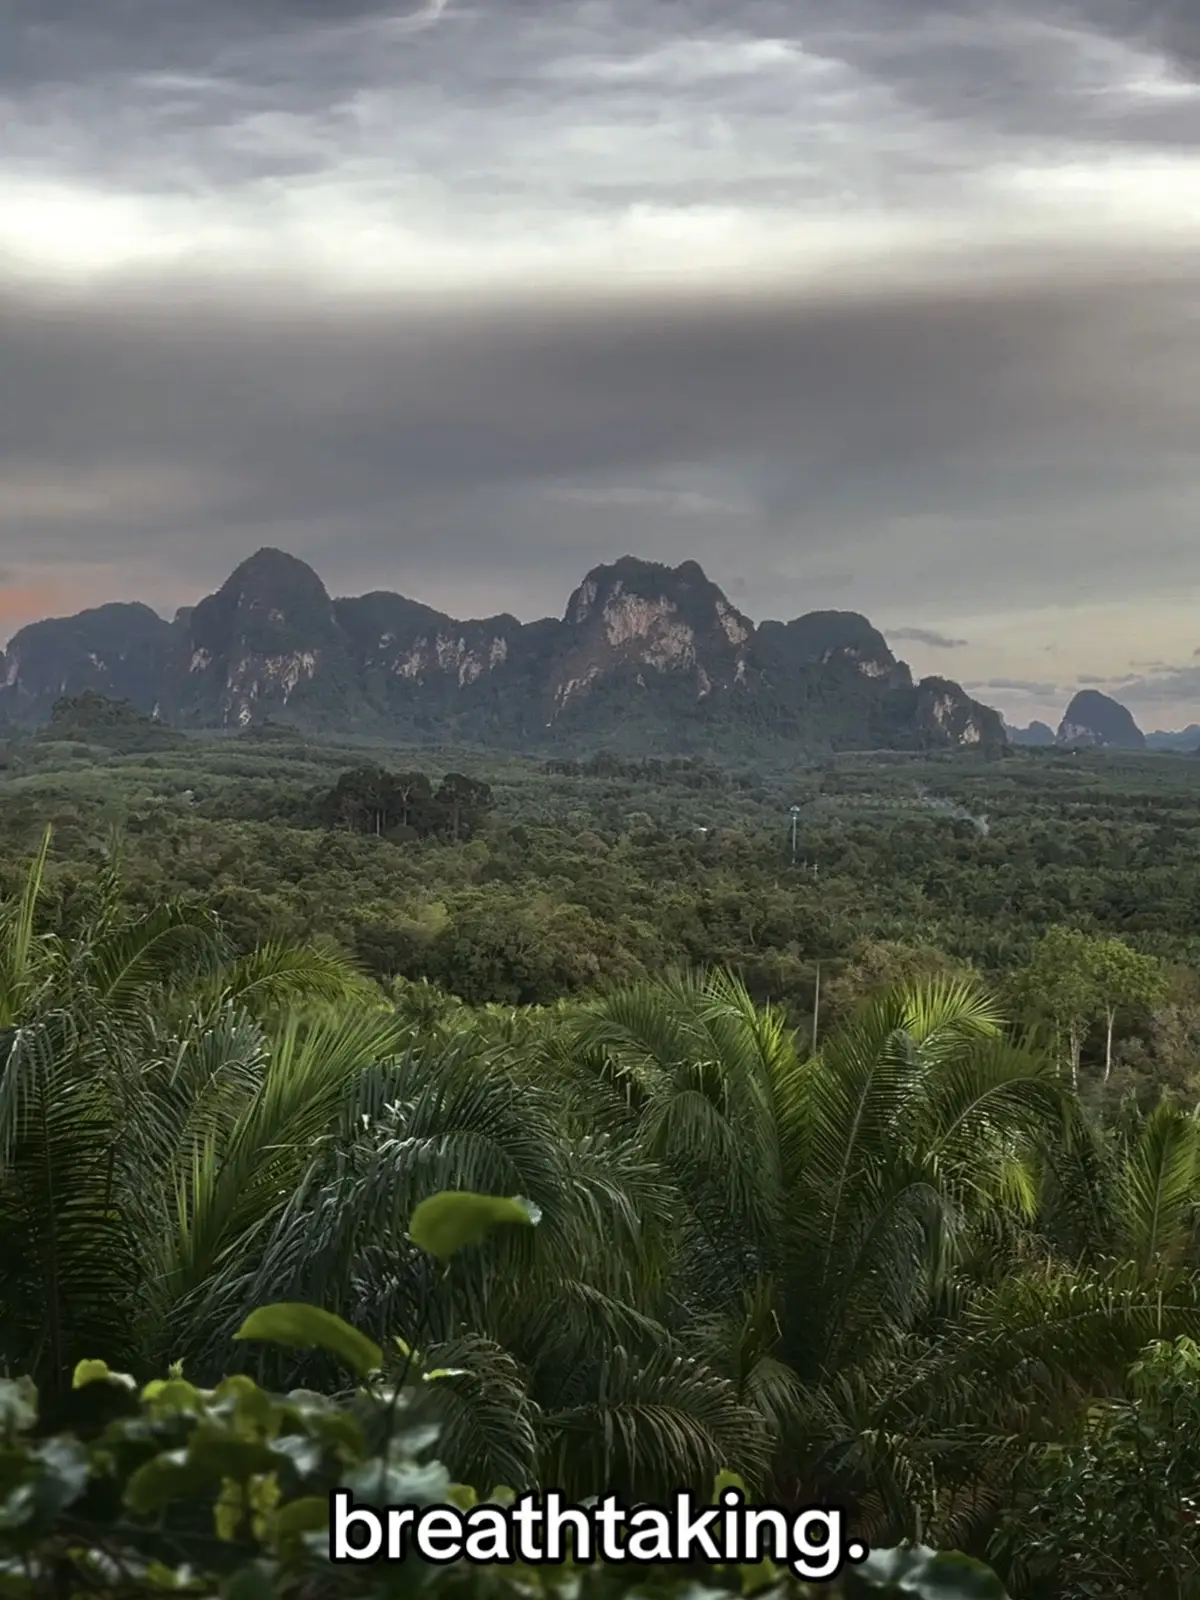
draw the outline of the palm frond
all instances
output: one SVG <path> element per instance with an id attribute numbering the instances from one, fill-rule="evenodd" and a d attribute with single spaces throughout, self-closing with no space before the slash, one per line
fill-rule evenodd
<path id="1" fill-rule="evenodd" d="M 356 997 L 364 999 L 370 996 L 372 985 L 344 955 L 317 945 L 293 945 L 278 940 L 258 945 L 253 951 L 224 964 L 203 992 L 221 1005 L 256 1010 L 307 1001 L 343 1002 Z"/>
<path id="2" fill-rule="evenodd" d="M 1200 1169 L 1200 1126 L 1192 1115 L 1165 1101 L 1152 1111 L 1120 1165 L 1114 1196 L 1116 1229 L 1112 1244 L 1116 1253 L 1134 1262 L 1144 1275 L 1159 1267 L 1180 1265 L 1192 1251 L 1198 1214 Z"/>
<path id="3" fill-rule="evenodd" d="M 751 1485 L 763 1480 L 769 1453 L 769 1433 L 759 1414 L 738 1400 L 732 1385 L 695 1361 L 666 1349 L 647 1359 L 635 1359 L 619 1348 L 597 1369 L 578 1372 L 574 1395 L 545 1415 L 540 1481 L 562 1487 L 569 1497 L 583 1497 L 598 1483 L 630 1501 L 657 1501 L 682 1488 L 705 1494 L 722 1467 L 735 1460 Z"/>
<path id="4" fill-rule="evenodd" d="M 0 920 L 0 1029 L 15 1026 L 25 1010 L 31 987 L 36 981 L 36 917 L 53 830 L 46 827 L 38 851 L 27 872 L 20 896 L 15 904 L 5 907 Z"/>

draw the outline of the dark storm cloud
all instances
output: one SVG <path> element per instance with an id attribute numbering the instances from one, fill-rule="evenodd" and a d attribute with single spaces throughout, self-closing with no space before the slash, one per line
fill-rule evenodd
<path id="1" fill-rule="evenodd" d="M 834 600 L 940 625 L 889 631 L 930 647 L 978 650 L 975 614 L 1099 596 L 1170 597 L 1200 579 L 1195 435 L 1200 416 L 1200 350 L 1193 285 L 1139 220 L 1127 223 L 1128 261 L 1083 236 L 1080 173 L 1115 213 L 1155 192 L 1158 221 L 1195 220 L 1200 11 L 1191 0 L 1012 0 L 533 0 L 451 0 L 447 6 L 340 0 L 8 0 L 0 58 L 0 270 L 0 459 L 0 532 L 16 563 L 109 566 L 131 587 L 215 581 L 256 543 L 280 543 L 312 558 L 334 585 L 442 583 L 441 602 L 472 609 L 555 607 L 584 566 L 627 549 L 741 573 L 739 599 L 755 616 Z M 770 294 L 745 288 L 785 228 L 815 249 L 883 216 L 921 231 L 934 211 L 961 248 L 957 288 L 898 256 L 858 270 L 857 285 Z M 536 244 L 552 263 L 578 249 L 595 286 L 676 226 L 710 283 L 684 290 L 665 274 L 639 297 L 584 292 L 506 303 Z M 1027 204 L 1060 233 L 1006 277 L 994 246 L 972 233 Z M 316 247 L 338 262 L 371 262 L 394 293 L 317 294 Z M 464 258 L 476 264 L 476 286 L 455 308 L 413 296 Z M 59 293 L 42 287 L 96 244 L 105 272 Z M 1168 163 L 1144 189 L 1139 158 Z M 262 274 L 240 279 L 253 244 Z"/>
<path id="2" fill-rule="evenodd" d="M 1195 73 L 1200 29 L 1190 0 L 1147 8 L 1134 0 L 1024 0 L 985 9 L 971 0 L 571 0 L 451 0 L 443 6 L 304 0 L 114 0 L 100 7 L 61 0 L 10 0 L 9 46 L 0 57 L 0 89 L 13 97 L 6 133 L 12 157 L 36 169 L 67 155 L 76 171 L 124 171 L 161 184 L 319 171 L 386 150 L 394 167 L 433 181 L 452 178 L 458 192 L 523 192 L 560 162 L 559 196 L 581 207 L 646 193 L 683 198 L 763 197 L 786 203 L 804 195 L 848 192 L 859 201 L 966 184 L 981 162 L 1094 142 L 1172 149 L 1200 149 L 1200 99 L 1177 92 Z M 582 122 L 642 135 L 644 165 L 588 162 L 570 130 Z M 671 123 L 687 130 L 671 161 L 657 159 L 653 146 Z M 525 148 L 543 153 L 536 172 L 503 158 Z M 1150 63 L 1168 77 L 1144 83 Z"/>
<path id="3" fill-rule="evenodd" d="M 939 650 L 952 650 L 965 647 L 968 641 L 964 639 L 951 637 L 935 630 L 918 627 L 889 628 L 889 639 L 916 642 Z"/>
<path id="4" fill-rule="evenodd" d="M 1194 702 L 1200 709 L 1200 668 L 1185 666 L 1143 676 L 1128 675 L 1108 680 L 1105 686 L 1106 692 L 1134 706 L 1158 706 Z"/>
<path id="5" fill-rule="evenodd" d="M 904 12 L 907 26 L 885 27 L 879 4 L 860 5 L 827 7 L 827 25 L 815 35 L 825 47 L 886 83 L 899 96 L 951 122 L 965 121 L 1003 135 L 1099 137 L 1194 145 L 1200 142 L 1200 108 L 1194 99 L 1166 103 L 1118 93 L 1122 57 L 1132 50 L 1158 55 L 1186 81 L 1200 58 L 1200 23 L 1189 0 L 1175 0 L 1152 10 L 1139 0 L 1047 0 L 988 9 L 968 0 L 891 6 L 893 18 Z"/>
<path id="6" fill-rule="evenodd" d="M 182 548 L 197 532 L 234 552 L 257 530 L 355 528 L 358 556 L 437 538 L 429 562 L 538 567 L 552 554 L 577 566 L 595 532 L 585 501 L 612 499 L 632 546 L 661 539 L 663 482 L 701 462 L 740 483 L 740 506 L 715 493 L 683 494 L 674 538 L 722 566 L 733 526 L 742 552 L 758 547 L 760 584 L 781 553 L 839 566 L 856 554 L 868 592 L 879 561 L 913 593 L 948 559 L 973 574 L 1010 574 L 1026 554 L 973 530 L 979 483 L 1011 477 L 1009 512 L 1041 487 L 1052 502 L 1069 476 L 1075 497 L 1160 488 L 1188 457 L 1200 420 L 1199 352 L 1181 320 L 1190 290 L 1176 281 L 1075 279 L 1059 288 L 1019 282 L 966 291 L 878 289 L 874 295 L 738 296 L 718 293 L 450 309 L 309 295 L 286 286 L 181 292 L 176 285 L 45 294 L 8 285 L 0 310 L 0 504 L 17 556 L 79 553 L 82 525 L 72 488 L 93 501 L 83 542 L 115 556 Z M 1092 528 L 1091 562 L 1143 564 L 1156 536 L 1150 529 L 1133 548 L 1122 532 Z M 1033 526 L 1042 584 L 1062 559 L 1078 567 L 1078 549 L 1055 552 Z"/>

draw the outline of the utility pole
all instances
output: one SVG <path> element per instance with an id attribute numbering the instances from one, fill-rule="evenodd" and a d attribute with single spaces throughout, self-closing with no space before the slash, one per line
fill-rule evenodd
<path id="1" fill-rule="evenodd" d="M 794 867 L 796 861 L 797 847 L 797 831 L 798 819 L 801 808 L 797 804 L 790 807 L 791 823 L 791 859 Z"/>

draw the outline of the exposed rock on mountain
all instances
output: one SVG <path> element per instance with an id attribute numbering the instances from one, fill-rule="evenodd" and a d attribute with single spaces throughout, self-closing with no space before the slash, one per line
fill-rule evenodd
<path id="1" fill-rule="evenodd" d="M 1110 697 L 1092 688 L 1078 692 L 1072 699 L 1059 726 L 1056 737 L 1057 744 L 1064 747 L 1079 748 L 1141 750 L 1146 746 L 1145 737 L 1126 707 Z"/>
<path id="2" fill-rule="evenodd" d="M 753 624 L 734 608 L 694 561 L 673 570 L 627 557 L 615 564 L 593 570 L 570 597 L 548 687 L 558 712 L 587 691 L 599 676 L 629 666 L 687 674 L 699 699 L 746 681 L 746 644 L 754 632 Z"/>
<path id="3" fill-rule="evenodd" d="M 310 566 L 278 550 L 261 550 L 238 567 L 217 592 L 166 622 L 144 606 L 112 606 L 23 628 L 0 658 L 0 713 L 24 722 L 44 721 L 60 697 L 96 690 L 183 727 L 243 727 L 271 721 L 414 740 L 469 741 L 511 748 L 611 748 L 628 754 L 748 751 L 770 745 L 816 751 L 843 748 L 1001 747 L 1006 741 L 1000 716 L 945 679 L 916 682 L 869 621 L 854 612 L 814 612 L 789 622 L 752 623 L 692 561 L 673 568 L 628 557 L 592 570 L 570 597 L 563 618 L 523 623 L 508 614 L 464 623 L 394 593 L 333 600 Z"/>
<path id="4" fill-rule="evenodd" d="M 926 677 L 917 685 L 914 718 L 918 729 L 931 744 L 944 743 L 965 746 L 989 745 L 1004 741 L 1003 725 L 998 713 L 968 698 L 959 685 L 950 680 L 938 677 Z"/>
<path id="5" fill-rule="evenodd" d="M 218 592 L 202 600 L 186 617 L 186 664 L 163 695 L 180 722 L 201 725 L 243 725 L 284 712 L 298 692 L 320 677 L 322 712 L 336 718 L 355 714 L 353 647 L 337 619 L 331 599 L 318 575 L 302 561 L 277 550 L 264 549 L 239 565 Z"/>

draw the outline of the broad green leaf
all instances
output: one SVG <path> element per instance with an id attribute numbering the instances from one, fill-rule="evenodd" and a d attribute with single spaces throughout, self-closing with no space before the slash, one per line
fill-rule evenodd
<path id="1" fill-rule="evenodd" d="M 320 1442 L 304 1436 L 290 1434 L 271 1440 L 269 1447 L 272 1453 L 289 1462 L 301 1478 L 311 1475 L 318 1470 L 323 1454 Z"/>
<path id="2" fill-rule="evenodd" d="M 16 1485 L 0 1502 L 0 1537 L 14 1529 L 24 1529 L 33 1519 L 36 1514 L 36 1507 L 34 1495 L 34 1484 L 27 1482 Z"/>
<path id="3" fill-rule="evenodd" d="M 234 1374 L 221 1380 L 213 1392 L 214 1396 L 219 1399 L 232 1397 L 241 1405 L 248 1401 L 256 1403 L 260 1400 L 270 1407 L 270 1397 L 246 1374 Z"/>
<path id="4" fill-rule="evenodd" d="M 414 1458 L 437 1442 L 442 1431 L 440 1423 L 431 1422 L 418 1424 L 400 1430 L 395 1434 L 392 1445 L 393 1453 L 398 1454 L 402 1452 Z"/>
<path id="5" fill-rule="evenodd" d="M 147 1403 L 153 1403 L 158 1410 L 173 1410 L 194 1415 L 203 1409 L 204 1393 L 184 1379 L 155 1379 L 144 1385 L 141 1397 Z"/>
<path id="6" fill-rule="evenodd" d="M 280 1344 L 293 1348 L 322 1350 L 334 1355 L 353 1371 L 364 1377 L 382 1367 L 383 1355 L 379 1346 L 333 1313 L 305 1303 L 280 1303 L 256 1309 L 233 1337 L 238 1340 L 255 1340 Z"/>
<path id="7" fill-rule="evenodd" d="M 273 1528 L 277 1538 L 286 1538 L 308 1532 L 318 1532 L 328 1527 L 330 1510 L 328 1498 L 322 1496 L 305 1496 L 287 1503 L 279 1508 L 274 1515 Z"/>
<path id="8" fill-rule="evenodd" d="M 232 1574 L 221 1589 L 222 1600 L 275 1600 L 277 1590 L 271 1576 L 261 1563 L 256 1562 L 245 1565 Z"/>
<path id="9" fill-rule="evenodd" d="M 131 1474 L 125 1489 L 125 1503 L 133 1511 L 144 1514 L 158 1511 L 177 1500 L 189 1497 L 220 1482 L 222 1474 L 209 1464 L 190 1460 L 185 1449 L 163 1453 L 144 1463 Z"/>
<path id="10" fill-rule="evenodd" d="M 143 1575 L 144 1581 L 150 1588 L 168 1591 L 174 1591 L 194 1586 L 195 1574 L 188 1566 L 172 1568 L 159 1561 L 151 1561 L 147 1566 Z"/>
<path id="11" fill-rule="evenodd" d="M 231 1542 L 236 1539 L 244 1521 L 246 1510 L 246 1498 L 243 1484 L 231 1479 L 226 1479 L 213 1508 L 214 1535 L 223 1542 Z"/>
<path id="12" fill-rule="evenodd" d="M 873 1551 L 860 1566 L 846 1569 L 841 1577 L 847 1600 L 879 1595 L 914 1596 L 922 1600 L 1009 1600 L 1006 1590 L 994 1572 L 983 1563 L 957 1552 L 936 1552 L 926 1547 L 915 1547 Z"/>
<path id="13" fill-rule="evenodd" d="M 278 1465 L 278 1458 L 271 1445 L 261 1439 L 242 1437 L 232 1433 L 207 1432 L 198 1428 L 192 1436 L 188 1450 L 188 1463 L 211 1477 L 231 1478 L 240 1482 L 253 1475 L 269 1473 Z"/>
<path id="14" fill-rule="evenodd" d="M 72 1382 L 72 1388 L 78 1390 L 97 1382 L 106 1382 L 130 1390 L 136 1389 L 136 1382 L 130 1375 L 111 1370 L 103 1360 L 82 1360 L 75 1366 Z"/>
<path id="15" fill-rule="evenodd" d="M 417 1205 L 410 1222 L 409 1237 L 420 1248 L 446 1262 L 463 1249 L 480 1242 L 497 1227 L 514 1224 L 526 1226 L 536 1225 L 540 1220 L 540 1210 L 530 1202 L 518 1197 L 508 1198 L 465 1191 L 445 1191 L 426 1198 Z"/>

